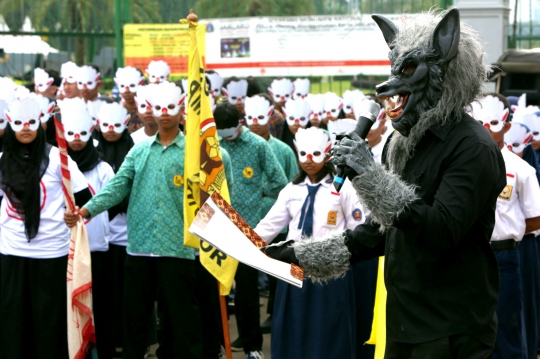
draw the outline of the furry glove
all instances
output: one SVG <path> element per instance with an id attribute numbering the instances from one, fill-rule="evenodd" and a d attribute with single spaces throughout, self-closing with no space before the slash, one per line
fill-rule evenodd
<path id="1" fill-rule="evenodd" d="M 345 173 L 351 182 L 353 178 L 364 173 L 366 167 L 370 166 L 374 161 L 371 151 L 366 141 L 361 138 L 353 131 L 351 131 L 332 150 L 332 157 L 330 158 L 330 162 L 337 166 L 346 167 Z"/>

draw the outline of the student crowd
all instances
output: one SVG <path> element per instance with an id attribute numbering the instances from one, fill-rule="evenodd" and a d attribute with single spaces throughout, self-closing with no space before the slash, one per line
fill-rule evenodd
<path id="1" fill-rule="evenodd" d="M 0 187 L 3 197 L 0 209 L 0 358 L 67 358 L 66 272 L 71 228 L 82 215 L 88 232 L 92 264 L 92 292 L 96 339 L 94 353 L 101 359 L 144 357 L 150 344 L 159 343 L 158 358 L 221 358 L 223 341 L 217 282 L 200 263 L 197 250 L 183 245 L 183 177 L 185 141 L 184 133 L 187 80 L 169 82 L 170 67 L 163 61 L 152 61 L 144 73 L 133 67 L 118 68 L 114 80 L 121 96 L 119 103 L 99 93 L 103 83 L 97 66 L 64 63 L 59 71 L 35 68 L 32 90 L 0 77 Z M 348 179 L 339 193 L 333 188 L 334 166 L 328 161 L 337 133 L 352 131 L 365 101 L 376 101 L 375 96 L 348 90 L 341 97 L 334 93 L 311 94 L 309 79 L 275 79 L 265 92 L 254 77 L 222 79 L 217 72 L 209 70 L 206 77 L 233 207 L 267 243 L 326 236 L 332 232 L 355 228 L 367 215 Z M 501 271 L 497 342 L 490 358 L 536 358 L 540 337 L 540 259 L 536 235 L 540 233 L 540 110 L 526 104 L 525 98 L 507 98 L 491 92 L 465 110 L 487 129 L 501 150 L 505 162 L 507 184 L 497 201 L 495 229 L 490 241 Z M 322 285 L 305 279 L 301 290 L 240 263 L 236 273 L 233 300 L 239 336 L 231 345 L 251 359 L 262 359 L 263 334 L 271 332 L 271 349 L 273 358 L 374 358 L 374 347 L 365 344 L 371 333 L 377 274 L 377 259 L 354 264 L 344 277 Z M 65 211 L 59 151 L 56 147 L 55 115 L 62 122 L 68 146 L 70 171 L 77 212 Z M 392 133 L 391 112 L 382 108 L 366 138 L 375 161 L 381 163 L 385 143 Z M 267 282 L 269 287 L 268 316 L 261 325 L 259 297 Z M 398 108 L 393 98 L 386 98 L 383 107 Z"/>

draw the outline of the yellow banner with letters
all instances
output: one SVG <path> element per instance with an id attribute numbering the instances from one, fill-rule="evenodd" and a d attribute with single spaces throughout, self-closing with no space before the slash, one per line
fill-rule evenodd
<path id="1" fill-rule="evenodd" d="M 199 52 L 197 38 L 197 24 L 192 22 L 189 24 L 190 40 L 188 71 L 188 81 L 186 113 L 187 117 L 185 126 L 186 130 L 186 142 L 184 172 L 184 232 L 184 245 L 200 249 L 200 262 L 220 283 L 220 295 L 227 295 L 230 291 L 238 264 L 236 260 L 222 252 L 188 232 L 189 228 L 201 206 L 215 190 L 230 204 L 230 198 L 218 137 L 217 130 L 213 116 L 206 82 L 204 66 Z"/>

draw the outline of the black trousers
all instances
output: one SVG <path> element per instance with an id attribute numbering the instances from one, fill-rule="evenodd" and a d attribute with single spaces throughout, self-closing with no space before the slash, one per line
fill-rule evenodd
<path id="1" fill-rule="evenodd" d="M 109 298 L 110 313 L 109 324 L 110 322 L 111 339 L 113 348 L 121 348 L 123 345 L 123 309 L 124 275 L 125 260 L 127 255 L 125 246 L 109 244 L 109 250 L 106 257 L 106 267 L 109 292 L 108 296 Z"/>
<path id="2" fill-rule="evenodd" d="M 154 309 L 155 289 L 159 285 L 163 305 L 171 326 L 172 350 L 174 359 L 200 359 L 202 354 L 202 340 L 200 316 L 195 294 L 195 261 L 186 259 L 167 257 L 147 257 L 126 255 L 124 278 L 124 332 L 123 359 L 139 359 L 144 357 L 148 341 L 148 319 Z"/>
<path id="3" fill-rule="evenodd" d="M 6 255 L 0 254 L 0 286 L 2 290 L 0 294 L 0 358 L 13 359 L 68 359 L 67 331 L 67 291 L 66 284 L 67 256 L 49 259 L 37 259 Z"/>
<path id="4" fill-rule="evenodd" d="M 235 296 L 235 312 L 240 339 L 241 338 L 245 354 L 254 351 L 261 350 L 263 339 L 260 327 L 259 290 L 258 289 L 258 272 L 257 270 L 242 263 L 239 263 L 235 278 L 236 285 Z"/>
<path id="5" fill-rule="evenodd" d="M 274 276 L 268 275 L 269 291 L 269 295 L 267 305 L 267 314 L 271 315 L 273 314 L 273 310 L 278 279 Z M 283 241 L 287 239 L 288 232 L 286 233 L 282 233 L 278 234 L 274 240 L 273 239 L 272 244 L 278 243 Z"/>
<path id="6" fill-rule="evenodd" d="M 453 335 L 451 336 L 442 338 L 432 341 L 424 343 L 414 344 L 396 342 L 386 339 L 385 359 L 486 359 L 490 353 L 492 348 L 469 335 Z"/>
<path id="7" fill-rule="evenodd" d="M 92 284 L 92 291 L 93 307 L 96 341 L 96 345 L 99 359 L 113 359 L 114 348 L 111 328 L 112 324 L 111 318 L 112 314 L 110 299 L 111 287 L 110 274 L 107 270 L 107 262 L 108 252 L 91 252 Z"/>

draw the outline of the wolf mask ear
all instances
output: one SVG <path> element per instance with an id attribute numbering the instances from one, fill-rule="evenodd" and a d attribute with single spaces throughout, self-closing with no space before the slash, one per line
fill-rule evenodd
<path id="1" fill-rule="evenodd" d="M 391 50 L 395 47 L 392 44 L 398 31 L 398 29 L 393 22 L 386 18 L 380 15 L 372 15 L 372 19 L 376 22 L 380 29 L 388 46 Z"/>
<path id="2" fill-rule="evenodd" d="M 432 36 L 430 47 L 434 49 L 439 56 L 440 61 L 447 62 L 457 55 L 460 36 L 460 22 L 459 11 L 456 9 L 452 9 L 443 18 L 436 27 Z"/>

